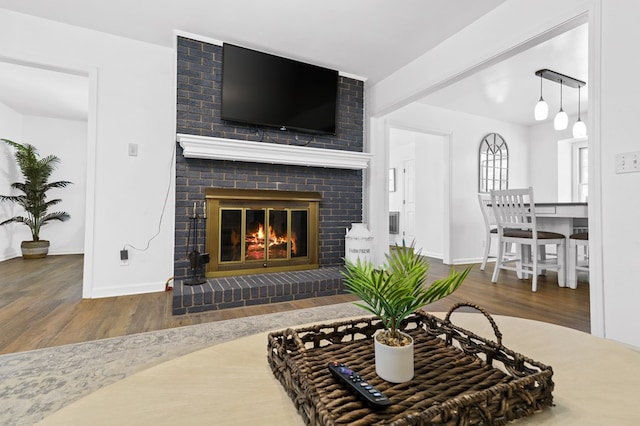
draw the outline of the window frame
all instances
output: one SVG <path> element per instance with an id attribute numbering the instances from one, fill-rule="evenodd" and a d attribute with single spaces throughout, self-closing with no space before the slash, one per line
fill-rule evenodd
<path id="1" fill-rule="evenodd" d="M 588 162 L 588 142 L 585 138 L 585 140 L 576 141 L 571 144 L 571 156 L 572 178 L 572 201 L 577 202 L 586 202 L 588 198 L 588 177 L 589 173 Z M 581 198 L 582 188 L 584 188 L 584 199 Z M 584 167 L 586 170 L 586 176 L 583 176 Z M 580 156 L 581 152 L 584 152 L 584 157 Z M 583 167 L 583 160 L 587 162 Z"/>
<path id="2" fill-rule="evenodd" d="M 509 161 L 508 146 L 504 138 L 499 133 L 490 133 L 483 137 L 480 143 L 478 153 L 478 193 L 488 193 L 492 190 L 497 189 L 508 189 L 509 175 Z"/>

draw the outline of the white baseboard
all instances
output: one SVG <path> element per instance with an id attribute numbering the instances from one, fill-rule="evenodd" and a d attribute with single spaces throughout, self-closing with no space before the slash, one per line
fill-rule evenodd
<path id="1" fill-rule="evenodd" d="M 0 262 L 9 260 L 17 257 L 21 257 L 21 253 L 12 250 L 8 250 L 7 252 L 1 254 L 0 257 Z"/>
<path id="2" fill-rule="evenodd" d="M 428 258 L 433 258 L 441 260 L 443 259 L 443 257 L 442 253 L 435 253 L 422 251 L 419 253 L 423 256 L 430 257 Z"/>
<path id="3" fill-rule="evenodd" d="M 80 255 L 84 254 L 84 250 L 82 249 L 77 249 L 73 250 L 69 249 L 71 250 L 53 250 L 55 251 L 50 250 L 48 254 L 49 255 L 76 255 L 80 254 Z"/>
<path id="4" fill-rule="evenodd" d="M 120 296 L 142 294 L 147 293 L 160 292 L 165 290 L 165 282 L 152 282 L 148 283 L 142 283 L 132 284 L 114 287 L 115 286 L 93 288 L 91 292 L 90 298 L 98 298 L 115 297 Z"/>
<path id="5" fill-rule="evenodd" d="M 452 263 L 453 265 L 472 264 L 480 264 L 482 261 L 482 257 L 477 258 L 457 259 L 455 259 Z M 487 263 L 494 262 L 495 262 L 495 258 L 490 258 Z"/>
<path id="6" fill-rule="evenodd" d="M 22 256 L 21 252 L 13 250 L 6 251 L 8 252 L 0 254 L 0 262 L 6 261 L 12 259 L 17 258 Z M 50 251 L 47 256 L 64 255 L 75 255 L 80 254 L 80 255 L 84 254 L 82 250 L 71 250 L 67 251 L 60 251 L 56 252 Z"/>

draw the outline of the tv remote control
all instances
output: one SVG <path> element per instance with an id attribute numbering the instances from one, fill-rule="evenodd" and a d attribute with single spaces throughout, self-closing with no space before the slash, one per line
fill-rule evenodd
<path id="1" fill-rule="evenodd" d="M 391 404 L 391 401 L 383 394 L 358 375 L 358 374 L 349 368 L 344 364 L 336 361 L 328 362 L 328 368 L 331 374 L 339 381 L 343 383 L 356 395 L 365 401 L 367 404 L 373 408 L 383 408 Z"/>

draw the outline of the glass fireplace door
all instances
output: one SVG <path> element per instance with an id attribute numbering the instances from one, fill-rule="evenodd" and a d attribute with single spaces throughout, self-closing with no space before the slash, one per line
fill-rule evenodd
<path id="1" fill-rule="evenodd" d="M 264 209 L 256 210 L 251 210 L 247 209 L 245 212 L 245 238 L 244 257 L 245 261 L 263 261 L 265 258 L 265 213 Z"/>
<path id="2" fill-rule="evenodd" d="M 289 217 L 289 210 L 281 210 L 269 209 L 269 224 L 268 228 L 269 232 L 269 240 L 268 257 L 270 260 L 283 259 L 288 259 L 289 257 L 290 242 Z"/>
<path id="3" fill-rule="evenodd" d="M 207 266 L 207 277 L 228 276 L 271 271 L 281 271 L 314 269 L 318 268 L 319 194 L 302 192 L 208 188 L 206 193 L 207 201 L 206 241 L 207 249 L 211 256 L 211 261 Z"/>
<path id="4" fill-rule="evenodd" d="M 219 260 L 220 264 L 240 262 L 245 263 L 257 262 L 284 261 L 308 256 L 308 210 L 294 210 L 286 208 L 220 208 L 220 233 Z"/>

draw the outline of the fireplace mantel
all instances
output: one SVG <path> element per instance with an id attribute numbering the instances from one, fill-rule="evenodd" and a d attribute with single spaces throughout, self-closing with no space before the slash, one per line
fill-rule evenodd
<path id="1" fill-rule="evenodd" d="M 177 134 L 177 139 L 183 150 L 184 158 L 194 158 L 224 160 L 318 167 L 344 169 L 362 170 L 368 167 L 372 154 L 368 153 L 306 147 L 231 139 L 183 134 Z"/>

